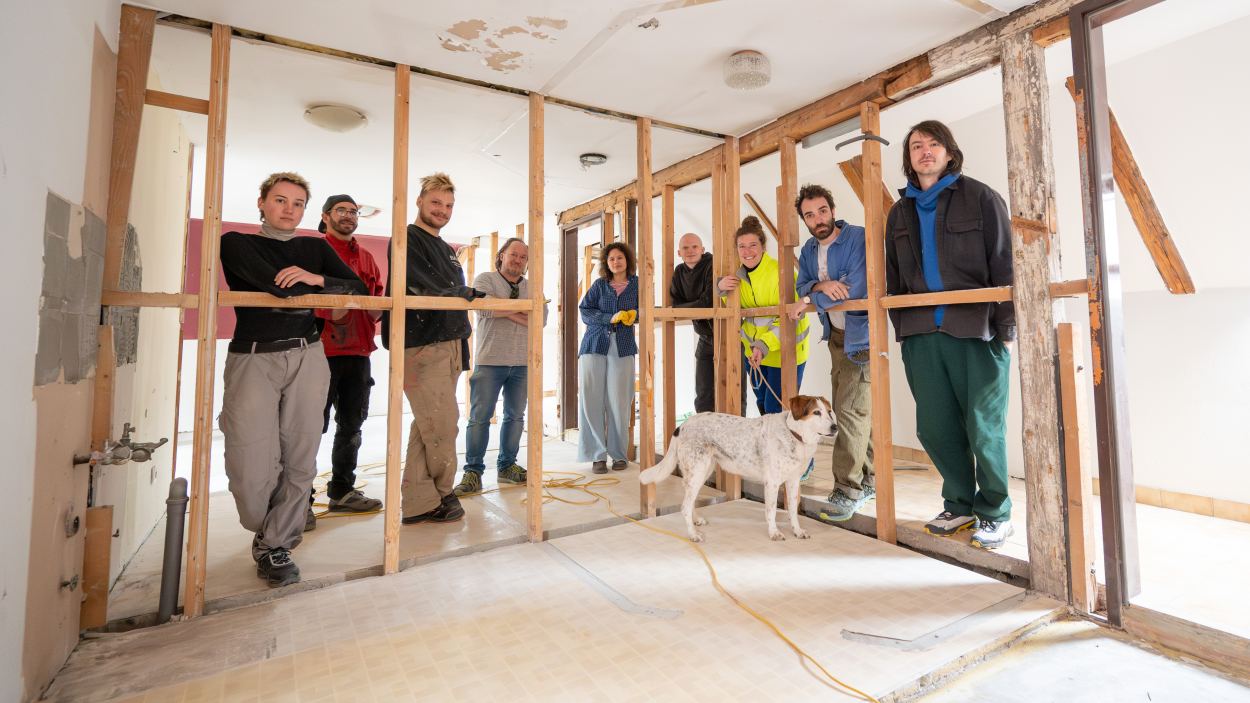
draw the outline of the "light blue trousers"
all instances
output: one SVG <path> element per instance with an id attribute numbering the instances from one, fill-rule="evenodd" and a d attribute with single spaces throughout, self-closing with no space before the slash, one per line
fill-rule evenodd
<path id="1" fill-rule="evenodd" d="M 630 416 L 633 405 L 635 380 L 634 355 L 617 357 L 616 337 L 612 335 L 607 355 L 583 354 L 579 359 L 579 442 L 578 461 L 585 462 L 615 460 L 625 460 Z"/>

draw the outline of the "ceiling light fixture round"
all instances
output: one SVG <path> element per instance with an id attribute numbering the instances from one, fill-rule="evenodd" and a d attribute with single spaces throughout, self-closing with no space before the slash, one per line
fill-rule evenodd
<path id="1" fill-rule="evenodd" d="M 381 209 L 375 206 L 362 203 L 358 205 L 359 217 L 362 218 L 369 218 L 375 216 L 381 212 Z"/>
<path id="2" fill-rule="evenodd" d="M 592 153 L 584 153 L 579 156 L 579 160 L 584 170 L 590 167 L 604 164 L 609 159 L 606 155 L 599 153 Z"/>
<path id="3" fill-rule="evenodd" d="M 726 59 L 724 66 L 724 80 L 729 87 L 740 90 L 751 90 L 763 87 L 769 83 L 771 78 L 771 64 L 767 57 L 759 52 L 751 50 L 743 50 L 735 53 Z"/>
<path id="4" fill-rule="evenodd" d="M 304 112 L 304 118 L 312 124 L 326 130 L 334 132 L 346 132 L 364 126 L 368 123 L 368 118 L 362 111 L 349 106 L 329 104 L 310 105 Z"/>

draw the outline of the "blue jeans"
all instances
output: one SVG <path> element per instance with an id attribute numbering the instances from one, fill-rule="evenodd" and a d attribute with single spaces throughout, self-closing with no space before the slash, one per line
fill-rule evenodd
<path id="1" fill-rule="evenodd" d="M 497 469 L 504 469 L 516 462 L 527 403 L 527 366 L 502 366 L 480 365 L 475 367 L 470 379 L 470 410 L 466 433 L 466 457 L 465 470 L 481 474 L 485 471 L 484 457 L 489 440 L 490 420 L 502 389 L 504 410 L 500 430 L 500 446 L 497 462 Z"/>
<path id="2" fill-rule="evenodd" d="M 744 374 L 755 395 L 757 407 L 761 415 L 780 413 L 785 409 L 780 401 L 774 394 L 781 395 L 781 369 L 777 367 L 765 366 L 761 365 L 760 370 L 767 385 L 760 380 L 760 376 L 748 367 L 744 358 Z M 797 365 L 797 386 L 801 387 L 806 362 Z"/>

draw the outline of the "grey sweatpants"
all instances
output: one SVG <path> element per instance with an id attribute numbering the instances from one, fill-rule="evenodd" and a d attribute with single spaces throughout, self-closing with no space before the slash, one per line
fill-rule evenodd
<path id="1" fill-rule="evenodd" d="M 633 406 L 635 382 L 635 355 L 617 356 L 616 336 L 612 334 L 607 354 L 586 353 L 579 357 L 579 439 L 578 462 L 587 462 L 626 459 L 630 416 Z"/>
<path id="2" fill-rule="evenodd" d="M 257 560 L 273 548 L 293 549 L 301 542 L 311 485 L 316 474 L 316 457 L 319 447 L 330 374 L 321 342 L 304 347 L 273 353 L 229 353 L 225 364 L 223 407 L 218 421 L 225 440 L 225 468 L 242 526 L 255 534 L 252 547 L 253 558 Z"/>

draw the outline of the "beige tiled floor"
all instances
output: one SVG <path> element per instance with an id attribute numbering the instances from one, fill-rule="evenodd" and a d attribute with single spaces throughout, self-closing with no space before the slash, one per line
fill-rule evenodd
<path id="1" fill-rule="evenodd" d="M 525 487 L 506 486 L 503 490 L 464 499 L 466 519 L 443 525 L 426 524 L 401 527 L 400 561 L 420 561 L 520 542 L 526 538 Z M 382 564 L 383 515 L 322 517 L 294 553 L 304 583 L 287 588 L 292 590 L 344 580 L 347 576 L 358 576 Z M 210 503 L 206 599 L 212 608 L 234 606 L 277 595 L 256 577 L 250 554 L 251 535 L 239 525 L 233 499 L 228 492 L 212 493 Z M 114 585 L 109 602 L 109 621 L 155 612 L 158 603 L 164 524 L 162 520 Z M 638 466 L 600 477 L 589 473 L 589 465 L 575 462 L 575 446 L 551 439 L 544 444 L 544 467 L 562 477 L 577 476 L 596 483 L 592 490 L 607 497 L 618 512 L 635 515 L 639 509 Z M 562 534 L 618 521 L 601 502 L 593 505 L 594 497 L 578 490 L 552 489 L 552 495 L 577 504 L 555 500 L 544 505 L 544 529 L 550 534 Z M 384 499 L 384 468 L 375 465 L 358 475 L 364 494 Z M 656 494 L 660 505 L 667 509 L 680 504 L 681 488 L 678 482 L 665 482 Z M 485 489 L 496 488 L 494 470 L 484 474 Z M 718 500 L 721 493 L 705 488 L 707 500 Z M 487 454 L 488 465 L 493 466 L 494 452 Z M 367 456 L 362 456 L 362 467 L 370 467 Z"/>
<path id="2" fill-rule="evenodd" d="M 626 524 L 553 540 L 545 545 L 520 544 L 417 566 L 390 577 L 363 579 L 184 622 L 83 642 L 48 692 L 53 701 L 227 701 L 464 700 L 568 701 L 843 700 L 807 671 L 784 644 L 713 590 L 706 570 L 689 543 Z M 771 542 L 765 533 L 761 506 L 746 500 L 707 507 L 706 550 L 724 585 L 771 620 L 837 675 L 877 696 L 913 685 L 922 676 L 997 644 L 1055 610 L 1057 604 L 971 572 L 863 536 L 802 518 L 813 539 Z M 680 531 L 681 516 L 669 515 L 647 522 Z"/>

